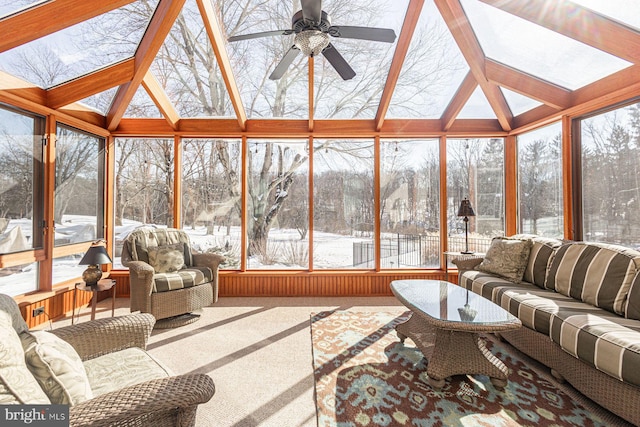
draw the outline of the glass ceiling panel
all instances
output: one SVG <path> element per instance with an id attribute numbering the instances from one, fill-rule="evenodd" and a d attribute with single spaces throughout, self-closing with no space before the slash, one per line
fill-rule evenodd
<path id="1" fill-rule="evenodd" d="M 457 117 L 459 119 L 496 119 L 496 116 L 481 88 L 478 86 L 460 112 Z"/>
<path id="2" fill-rule="evenodd" d="M 463 80 L 469 69 L 459 49 L 440 14 L 432 0 L 427 0 L 424 5 L 415 31 L 386 116 L 388 118 L 440 118 Z"/>
<path id="3" fill-rule="evenodd" d="M 169 98 L 181 117 L 229 117 L 235 115 L 225 84 L 195 0 L 187 0 L 180 14 L 151 66 L 151 70 L 165 90 Z M 219 8 L 224 9 L 221 3 Z"/>
<path id="4" fill-rule="evenodd" d="M 314 62 L 315 66 L 315 118 L 324 119 L 374 118 L 377 111 L 397 42 L 407 10 L 408 0 L 389 1 L 385 0 L 354 0 L 349 2 L 335 1 L 323 1 L 323 8 L 332 18 L 332 24 L 338 26 L 342 25 L 386 28 L 393 29 L 396 35 L 396 42 L 388 43 L 342 38 L 333 38 L 331 42 L 347 61 L 356 74 L 351 80 L 343 80 L 323 56 L 318 56 Z"/>
<path id="5" fill-rule="evenodd" d="M 510 14 L 475 0 L 460 0 L 486 56 L 507 65 L 571 90 L 577 89 L 631 65 L 626 61 Z"/>
<path id="6" fill-rule="evenodd" d="M 0 66 L 3 70 L 44 88 L 49 88 L 111 64 L 133 56 L 157 4 L 157 0 L 141 0 L 20 46 L 0 54 Z"/>
<path id="7" fill-rule="evenodd" d="M 161 118 L 164 117 L 149 95 L 144 87 L 140 85 L 124 114 L 124 117 L 131 118 Z"/>
<path id="8" fill-rule="evenodd" d="M 84 99 L 78 102 L 93 109 L 99 112 L 104 115 L 106 115 L 109 109 L 114 98 L 118 88 L 114 87 L 105 91 L 91 96 Z"/>
<path id="9" fill-rule="evenodd" d="M 278 35 L 227 43 L 227 51 L 243 104 L 248 118 L 273 118 L 277 117 L 298 118 L 308 118 L 308 62 L 302 55 L 298 55 L 281 79 L 273 81 L 267 78 L 293 43 L 293 35 Z M 218 8 L 224 11 L 223 19 L 225 35 L 230 36 L 277 30 L 291 29 L 291 19 L 294 13 L 292 1 L 278 1 L 242 0 L 238 1 L 222 0 Z"/>
<path id="10" fill-rule="evenodd" d="M 640 2 L 636 0 L 573 0 L 573 2 L 593 10 L 603 15 L 605 15 L 640 31 Z"/>
<path id="11" fill-rule="evenodd" d="M 44 3 L 48 0 L 39 0 L 41 1 L 33 0 L 0 0 L 0 18 L 7 16 L 36 5 L 42 3 Z"/>
<path id="12" fill-rule="evenodd" d="M 528 97 L 512 91 L 508 89 L 500 87 L 503 93 L 513 115 L 518 115 L 541 105 L 542 103 Z"/>

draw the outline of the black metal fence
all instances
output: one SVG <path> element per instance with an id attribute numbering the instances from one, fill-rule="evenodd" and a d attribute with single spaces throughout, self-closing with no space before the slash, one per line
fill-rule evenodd
<path id="1" fill-rule="evenodd" d="M 440 235 L 402 235 L 398 234 L 393 238 L 380 240 L 381 268 L 419 268 L 438 267 L 440 263 Z M 353 247 L 353 266 L 360 268 L 374 268 L 375 255 L 374 242 L 370 241 L 354 242 Z M 476 252 L 486 252 L 490 245 L 491 237 L 475 237 L 469 237 L 469 250 Z M 448 245 L 450 251 L 464 251 L 466 247 L 465 236 L 449 236 Z"/>

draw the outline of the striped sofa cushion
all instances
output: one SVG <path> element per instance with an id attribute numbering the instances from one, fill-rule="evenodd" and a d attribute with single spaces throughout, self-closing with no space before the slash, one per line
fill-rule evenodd
<path id="1" fill-rule="evenodd" d="M 155 248 L 180 244 L 184 253 L 184 261 L 186 266 L 189 267 L 193 265 L 190 241 L 188 234 L 182 230 L 169 228 L 157 228 L 144 226 L 136 229 L 129 234 L 127 238 L 131 252 L 132 259 L 142 261 L 150 265 L 150 261 L 148 252 L 150 248 Z"/>
<path id="2" fill-rule="evenodd" d="M 567 352 L 599 370 L 623 381 L 640 387 L 640 325 L 640 321 L 622 318 L 607 311 L 591 307 L 586 307 L 582 310 L 561 310 L 552 317 L 550 338 Z"/>
<path id="3" fill-rule="evenodd" d="M 625 318 L 640 320 L 640 270 L 636 275 L 633 281 L 629 291 L 625 308 Z"/>
<path id="4" fill-rule="evenodd" d="M 516 284 L 488 274 L 475 271 L 466 271 L 462 277 L 460 285 L 492 301 L 519 318 L 524 326 L 548 336 L 550 332 L 551 316 L 561 310 L 584 306 L 585 304 L 572 298 L 553 291 L 543 290 L 526 283 Z"/>
<path id="5" fill-rule="evenodd" d="M 624 309 L 629 288 L 638 268 L 640 261 L 640 253 L 629 249 L 612 245 L 578 242 L 574 242 L 562 246 L 557 250 L 547 274 L 545 287 L 620 315 L 624 315 Z"/>
<path id="6" fill-rule="evenodd" d="M 562 245 L 562 241 L 555 239 L 542 237 L 530 234 L 518 234 L 512 237 L 524 239 L 528 238 L 532 240 L 533 244 L 530 253 L 528 263 L 523 276 L 523 281 L 532 283 L 541 288 L 544 288 L 547 269 L 556 250 Z"/>
<path id="7" fill-rule="evenodd" d="M 163 292 L 186 288 L 192 287 L 211 282 L 213 279 L 213 274 L 210 268 L 206 267 L 189 267 L 176 272 L 166 273 L 160 273 L 154 274 L 154 284 L 152 292 Z"/>

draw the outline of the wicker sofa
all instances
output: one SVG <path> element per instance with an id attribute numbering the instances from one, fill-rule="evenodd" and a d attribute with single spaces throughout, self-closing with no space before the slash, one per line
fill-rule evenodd
<path id="1" fill-rule="evenodd" d="M 113 318 L 100 319 L 47 331 L 29 331 L 17 304 L 9 295 L 0 294 L 0 399 L 0 404 L 69 405 L 69 426 L 195 426 L 197 406 L 210 400 L 215 391 L 213 380 L 205 374 L 194 374 L 175 376 L 145 351 L 155 320 L 151 314 L 135 314 Z"/>
<path id="2" fill-rule="evenodd" d="M 640 252 L 619 246 L 580 242 L 567 242 L 530 235 L 518 235 L 508 239 L 530 243 L 528 255 L 523 266 L 522 280 L 507 279 L 494 272 L 487 272 L 487 261 L 482 259 L 457 260 L 460 285 L 493 301 L 520 318 L 524 327 L 503 333 L 502 337 L 520 350 L 549 367 L 554 376 L 569 383 L 592 400 L 635 425 L 640 425 Z M 500 250 L 492 252 L 493 243 L 486 256 L 494 259 L 501 256 Z"/>
<path id="3" fill-rule="evenodd" d="M 218 301 L 218 269 L 220 264 L 226 260 L 223 256 L 212 253 L 193 253 L 188 234 L 182 230 L 169 228 L 157 228 L 146 226 L 135 229 L 129 234 L 124 243 L 122 251 L 122 263 L 130 269 L 130 310 L 151 313 L 157 320 L 156 327 L 169 327 L 181 325 L 186 320 L 170 319 L 197 311 Z M 197 320 L 198 315 L 194 313 L 190 320 Z M 171 253 L 178 257 L 171 257 Z"/>

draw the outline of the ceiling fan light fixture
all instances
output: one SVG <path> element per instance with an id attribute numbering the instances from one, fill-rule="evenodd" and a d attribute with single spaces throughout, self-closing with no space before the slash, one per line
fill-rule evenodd
<path id="1" fill-rule="evenodd" d="M 330 38 L 329 35 L 321 31 L 315 30 L 305 30 L 296 34 L 294 40 L 294 45 L 306 56 L 314 56 L 319 54 L 327 47 L 330 42 Z"/>

